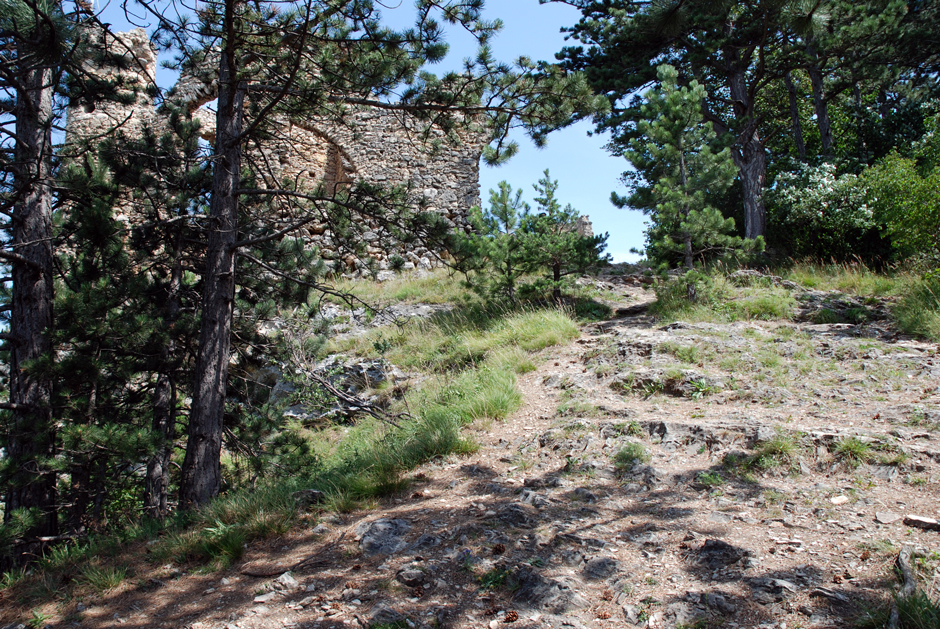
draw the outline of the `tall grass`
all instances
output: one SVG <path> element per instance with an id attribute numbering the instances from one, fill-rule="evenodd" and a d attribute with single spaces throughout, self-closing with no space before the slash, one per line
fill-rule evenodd
<path id="1" fill-rule="evenodd" d="M 470 290 L 445 270 L 441 269 L 425 274 L 416 274 L 405 272 L 388 281 L 380 282 L 357 280 L 338 280 L 332 284 L 338 292 L 350 294 L 371 303 L 418 303 L 439 304 L 454 303 L 466 300 L 471 294 Z"/>
<path id="2" fill-rule="evenodd" d="M 769 285 L 739 287 L 730 282 L 725 276 L 726 269 L 717 269 L 709 273 L 694 273 L 689 279 L 679 278 L 662 283 L 656 287 L 657 301 L 649 308 L 652 314 L 663 320 L 726 322 L 741 320 L 771 320 L 791 318 L 797 302 L 787 290 Z M 696 301 L 690 302 L 687 296 L 687 287 L 690 282 L 695 282 L 697 293 Z"/>
<path id="3" fill-rule="evenodd" d="M 527 351 L 537 351 L 549 346 L 565 342 L 577 336 L 579 329 L 568 313 L 557 309 L 525 311 L 518 313 L 471 307 L 437 315 L 426 320 L 413 320 L 396 329 L 378 329 L 367 334 L 330 343 L 325 352 L 350 352 L 360 356 L 375 356 L 381 347 L 383 356 L 396 365 L 438 373 L 451 372 L 481 365 L 494 353 L 512 347 Z"/>
<path id="4" fill-rule="evenodd" d="M 898 327 L 906 333 L 925 337 L 935 342 L 940 342 L 940 274 L 935 274 L 924 279 L 920 279 L 910 282 L 906 292 L 894 309 L 894 315 L 897 319 Z"/>
<path id="5" fill-rule="evenodd" d="M 818 261 L 803 260 L 790 263 L 774 271 L 785 279 L 795 282 L 803 287 L 820 290 L 835 290 L 849 294 L 877 296 L 891 296 L 903 293 L 907 285 L 915 275 L 909 270 L 890 268 L 883 271 L 875 271 L 860 261 L 848 263 L 826 263 Z"/>

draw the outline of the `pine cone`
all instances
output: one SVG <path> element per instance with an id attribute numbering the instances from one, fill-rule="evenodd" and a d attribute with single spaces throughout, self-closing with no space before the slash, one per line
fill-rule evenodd
<path id="1" fill-rule="evenodd" d="M 605 601 L 612 601 L 614 598 L 614 594 L 609 588 L 602 593 L 601 598 Z"/>
<path id="2" fill-rule="evenodd" d="M 520 618 L 517 612 L 511 610 L 506 612 L 505 617 L 503 623 L 511 623 L 515 622 Z"/>
<path id="3" fill-rule="evenodd" d="M 500 610 L 496 607 L 490 607 L 484 611 L 484 615 L 489 616 L 494 616 L 499 613 Z"/>
<path id="4" fill-rule="evenodd" d="M 500 543 L 496 543 L 492 548 L 492 553 L 495 555 L 499 555 L 503 554 L 506 550 L 505 544 Z"/>

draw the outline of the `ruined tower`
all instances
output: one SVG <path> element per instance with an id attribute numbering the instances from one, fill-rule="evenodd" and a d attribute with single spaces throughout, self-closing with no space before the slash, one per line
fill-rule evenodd
<path id="1" fill-rule="evenodd" d="M 314 188 L 322 183 L 328 195 L 357 181 L 384 186 L 408 185 L 412 205 L 441 214 L 453 228 L 466 228 L 470 208 L 480 204 L 479 159 L 486 137 L 468 131 L 460 133 L 460 143 L 439 142 L 429 143 L 421 134 L 421 125 L 407 114 L 381 109 L 359 108 L 350 110 L 342 125 L 319 119 L 297 120 L 275 119 L 276 132 L 261 144 L 248 150 L 247 157 L 264 163 L 257 185 L 278 188 L 286 181 L 299 190 Z M 165 114 L 156 108 L 154 99 L 157 56 L 144 29 L 136 29 L 129 32 L 97 35 L 98 45 L 121 58 L 121 63 L 85 68 L 112 81 L 133 96 L 127 104 L 113 101 L 76 105 L 69 109 L 66 134 L 68 143 L 118 133 L 137 138 L 147 126 L 159 132 L 166 127 Z M 339 250 L 326 223 L 313 223 L 305 227 L 305 235 L 334 270 L 352 275 L 365 275 L 370 269 L 389 269 L 389 257 L 396 255 L 405 259 L 404 268 L 431 268 L 439 262 L 436 253 L 423 248 L 405 249 L 387 242 L 365 225 L 361 230 L 365 254 L 350 255 Z M 183 75 L 168 94 L 194 118 L 202 122 L 204 140 L 213 141 L 215 114 L 210 108 L 217 94 L 217 79 L 212 75 Z M 133 208 L 122 210 L 127 221 L 133 222 Z"/>

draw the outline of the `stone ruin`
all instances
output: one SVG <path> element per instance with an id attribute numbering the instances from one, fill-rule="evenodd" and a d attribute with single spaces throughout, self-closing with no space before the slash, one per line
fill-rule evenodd
<path id="1" fill-rule="evenodd" d="M 272 139 L 247 152 L 246 159 L 265 163 L 264 174 L 259 177 L 259 186 L 276 187 L 287 178 L 300 189 L 314 190 L 322 182 L 328 194 L 358 181 L 381 185 L 408 185 L 410 206 L 440 213 L 452 227 L 467 229 L 469 209 L 480 204 L 479 159 L 487 138 L 482 134 L 469 131 L 458 132 L 459 144 L 443 141 L 430 143 L 420 135 L 420 122 L 400 112 L 369 108 L 350 109 L 342 125 L 315 118 L 302 121 L 278 119 Z M 145 128 L 166 129 L 167 114 L 156 107 L 153 97 L 158 57 L 144 28 L 122 33 L 95 33 L 96 44 L 123 62 L 86 66 L 86 71 L 116 82 L 134 101 L 124 104 L 111 100 L 69 108 L 66 131 L 67 143 L 118 133 L 131 138 L 140 137 Z M 358 226 L 366 250 L 353 252 L 334 240 L 326 222 L 307 225 L 305 233 L 330 268 L 348 276 L 363 276 L 390 269 L 393 255 L 405 259 L 403 269 L 429 269 L 441 263 L 437 253 L 422 247 L 404 249 L 367 222 Z M 215 113 L 205 106 L 217 97 L 217 77 L 183 75 L 168 95 L 194 119 L 201 120 L 204 140 L 213 141 Z M 129 201 L 119 212 L 122 219 L 134 224 L 134 201 Z M 290 218 L 288 209 L 276 219 L 286 224 Z M 444 140 L 442 132 L 431 140 Z"/>

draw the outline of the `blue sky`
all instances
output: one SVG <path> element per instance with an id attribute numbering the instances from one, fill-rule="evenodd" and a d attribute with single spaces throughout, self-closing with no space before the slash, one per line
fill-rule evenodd
<path id="1" fill-rule="evenodd" d="M 539 150 L 520 132 L 515 138 L 520 146 L 519 153 L 506 164 L 496 168 L 481 165 L 481 195 L 485 204 L 490 189 L 505 179 L 515 188 L 522 188 L 529 202 L 534 196 L 532 188 L 547 167 L 559 184 L 558 195 L 563 205 L 569 203 L 581 213 L 590 216 L 596 233 L 609 232 L 608 251 L 616 261 L 634 260 L 638 257 L 630 252 L 630 248 L 643 248 L 644 216 L 639 212 L 615 208 L 609 201 L 611 191 L 626 192 L 618 178 L 628 165 L 622 157 L 612 157 L 604 148 L 607 138 L 603 136 L 587 136 L 593 125 L 584 122 L 549 135 L 548 145 Z M 575 24 L 580 15 L 576 9 L 562 4 L 539 5 L 538 0 L 486 0 L 484 14 L 487 19 L 499 18 L 504 24 L 502 32 L 491 43 L 495 59 L 510 61 L 525 55 L 535 60 L 554 60 L 554 54 L 566 44 L 560 28 Z M 464 58 L 474 56 L 476 48 L 472 38 L 456 29 L 451 29 L 447 38 L 452 48 L 446 60 L 428 69 L 438 74 L 460 67 Z M 384 0 L 380 5 L 386 22 L 395 27 L 410 25 L 415 17 L 412 0 Z M 114 0 L 104 10 L 103 19 L 122 31 L 129 27 Z"/>
<path id="2" fill-rule="evenodd" d="M 481 194 L 484 204 L 488 198 L 488 191 L 504 179 L 515 188 L 522 188 L 528 201 L 534 196 L 532 188 L 547 167 L 559 184 L 558 195 L 563 205 L 569 203 L 581 213 L 590 216 L 596 233 L 609 232 L 608 251 L 616 261 L 635 260 L 639 257 L 629 252 L 631 248 L 643 248 L 644 217 L 641 212 L 618 209 L 610 203 L 610 192 L 626 192 L 619 175 L 628 167 L 625 158 L 611 156 L 604 148 L 606 136 L 587 136 L 594 126 L 589 122 L 583 122 L 550 135 L 547 146 L 539 150 L 520 132 L 516 137 L 521 151 L 506 164 L 495 168 L 481 165 Z M 487 19 L 499 18 L 504 24 L 502 31 L 491 43 L 495 59 L 509 61 L 525 55 L 535 60 L 554 61 L 554 54 L 566 45 L 561 27 L 575 25 L 581 13 L 570 6 L 555 3 L 542 5 L 536 0 L 487 0 L 484 13 Z M 451 48 L 448 58 L 441 64 L 428 68 L 437 74 L 458 67 L 463 59 L 474 55 L 476 48 L 471 37 L 452 28 L 448 38 Z M 407 0 L 400 0 L 396 3 L 386 2 L 383 13 L 389 23 L 398 26 L 405 26 L 413 14 L 412 4 Z"/>

